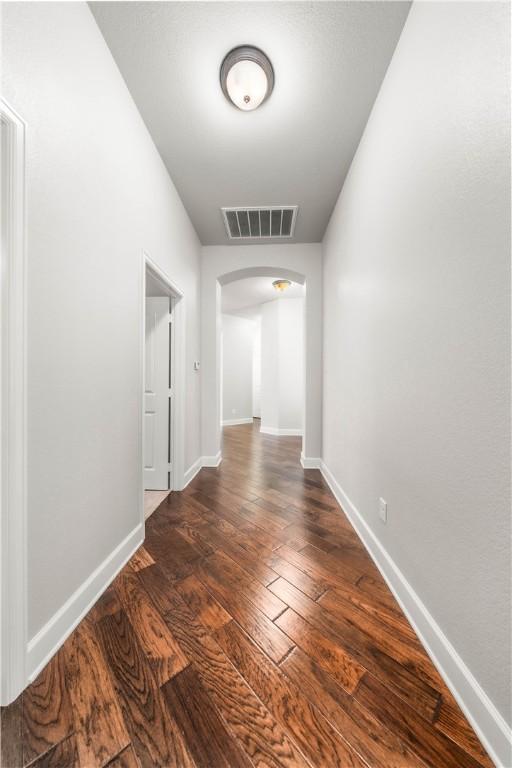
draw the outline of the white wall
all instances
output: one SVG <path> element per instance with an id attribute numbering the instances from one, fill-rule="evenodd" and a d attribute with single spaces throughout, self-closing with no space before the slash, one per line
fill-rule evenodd
<path id="1" fill-rule="evenodd" d="M 222 424 L 242 420 L 252 420 L 253 396 L 253 352 L 255 327 L 251 320 L 234 315 L 222 314 Z"/>
<path id="2" fill-rule="evenodd" d="M 9 3 L 3 5 L 3 95 L 27 122 L 28 282 L 28 531 L 29 593 L 28 616 L 30 638 L 37 633 L 140 522 L 141 441 L 139 431 L 141 407 L 141 292 L 143 248 L 185 293 L 186 307 L 186 468 L 199 457 L 199 379 L 191 363 L 199 357 L 198 296 L 199 242 L 183 207 L 86 3 Z"/>
<path id="3" fill-rule="evenodd" d="M 261 429 L 272 429 L 277 430 L 279 423 L 279 378 L 278 347 L 276 333 L 279 322 L 279 305 L 277 301 L 272 301 L 261 305 L 262 312 L 261 317 Z"/>
<path id="4" fill-rule="evenodd" d="M 303 446 L 306 456 L 318 458 L 321 454 L 322 408 L 322 271 L 321 248 L 320 244 L 274 244 L 270 245 L 213 246 L 202 247 L 201 272 L 201 283 L 202 417 L 202 452 L 204 456 L 216 456 L 220 450 L 220 283 L 255 275 L 290 277 L 294 281 L 301 282 L 300 275 L 305 276 L 306 284 L 305 317 L 305 352 L 306 356 L 305 393 L 305 417 Z M 219 404 L 216 408 L 211 406 L 212 401 Z"/>
<path id="5" fill-rule="evenodd" d="M 258 315 L 254 321 L 253 359 L 253 409 L 252 411 L 253 417 L 261 418 L 261 315 Z"/>
<path id="6" fill-rule="evenodd" d="M 302 434 L 304 414 L 304 337 L 303 333 L 304 311 L 304 300 L 300 298 L 288 299 L 284 297 L 261 305 L 262 317 L 261 349 L 262 353 L 261 402 L 261 431 L 277 434 Z"/>
<path id="7" fill-rule="evenodd" d="M 510 314 L 510 252 L 508 35 L 510 6 L 496 3 L 414 3 L 324 239 L 324 387 L 323 456 L 328 467 L 502 715 L 510 720 Z M 388 523 L 384 527 L 377 514 L 380 495 L 388 501 Z"/>

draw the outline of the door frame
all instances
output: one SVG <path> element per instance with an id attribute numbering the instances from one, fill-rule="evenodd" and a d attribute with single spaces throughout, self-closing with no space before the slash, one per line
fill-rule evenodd
<path id="1" fill-rule="evenodd" d="M 1 196 L 1 211 L 5 227 L 5 240 L 2 248 L 1 321 L 1 350 L 0 354 L 1 382 L 1 463 L 0 478 L 1 500 L 0 536 L 1 568 L 0 618 L 1 624 L 0 647 L 0 704 L 6 705 L 14 700 L 25 687 L 27 664 L 27 393 L 27 321 L 26 206 L 25 157 L 26 123 L 4 99 L 0 99 L 0 121 L 6 130 L 2 150 L 2 185 L 6 194 Z"/>
<path id="2" fill-rule="evenodd" d="M 145 370 L 145 318 L 146 296 L 146 276 L 149 271 L 153 279 L 157 281 L 172 301 L 173 327 L 173 355 L 174 371 L 173 394 L 173 408 L 170 439 L 171 445 L 170 460 L 173 468 L 172 475 L 173 481 L 171 491 L 183 490 L 184 484 L 184 453 L 185 361 L 185 297 L 183 292 L 171 278 L 153 261 L 146 251 L 143 251 L 142 258 L 141 301 L 140 369 L 140 430 L 139 441 L 140 453 L 139 457 L 140 475 L 140 499 L 141 521 L 144 526 L 144 400 Z"/>

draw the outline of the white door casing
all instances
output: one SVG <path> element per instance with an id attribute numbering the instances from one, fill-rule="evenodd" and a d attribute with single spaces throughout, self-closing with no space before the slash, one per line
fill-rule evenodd
<path id="1" fill-rule="evenodd" d="M 144 487 L 148 490 L 165 490 L 173 486 L 169 484 L 170 460 L 170 436 L 171 402 L 172 391 L 170 387 L 170 336 L 171 332 L 170 317 L 170 297 L 146 297 L 145 324 L 145 373 L 144 396 Z"/>

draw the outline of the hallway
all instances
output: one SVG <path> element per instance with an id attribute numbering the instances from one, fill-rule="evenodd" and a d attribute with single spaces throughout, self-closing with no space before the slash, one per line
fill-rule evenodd
<path id="1" fill-rule="evenodd" d="M 129 767 L 138 766 L 197 766 L 213 768 L 256 765 L 319 766 L 475 768 L 492 765 L 318 471 L 301 469 L 299 462 L 300 438 L 263 436 L 254 424 L 224 428 L 223 462 L 218 469 L 202 469 L 183 493 L 172 493 L 147 522 L 146 541 L 32 685 L 3 714 L 2 766 Z"/>

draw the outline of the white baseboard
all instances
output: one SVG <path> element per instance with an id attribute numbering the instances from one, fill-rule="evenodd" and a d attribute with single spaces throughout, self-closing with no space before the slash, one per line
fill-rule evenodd
<path id="1" fill-rule="evenodd" d="M 144 525 L 139 524 L 107 557 L 42 628 L 28 643 L 27 658 L 28 682 L 32 682 L 43 668 L 58 650 L 73 630 L 83 618 L 144 540 Z"/>
<path id="2" fill-rule="evenodd" d="M 304 430 L 300 429 L 285 429 L 270 427 L 260 426 L 260 433 L 276 436 L 302 436 Z"/>
<path id="3" fill-rule="evenodd" d="M 511 731 L 506 722 L 487 695 L 398 567 L 336 480 L 322 460 L 320 470 L 341 507 L 347 515 L 363 543 L 422 642 L 427 652 L 483 744 L 489 755 L 496 765 L 505 768 L 512 766 L 512 738 Z"/>
<path id="4" fill-rule="evenodd" d="M 220 450 L 215 456 L 203 456 L 201 460 L 202 467 L 218 467 L 222 460 L 222 455 Z"/>
<path id="5" fill-rule="evenodd" d="M 300 459 L 301 466 L 305 469 L 320 469 L 322 462 L 320 458 L 305 457 L 302 453 Z"/>
<path id="6" fill-rule="evenodd" d="M 234 419 L 228 420 L 223 420 L 221 423 L 222 426 L 232 426 L 246 424 L 252 424 L 253 422 L 253 418 L 251 417 L 249 418 Z"/>
<path id="7" fill-rule="evenodd" d="M 189 468 L 185 473 L 184 478 L 184 484 L 182 490 L 188 486 L 188 485 L 200 470 L 203 466 L 202 461 L 202 457 L 199 457 Z"/>

